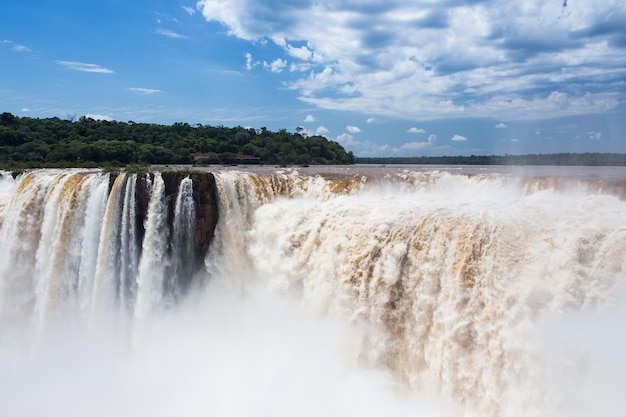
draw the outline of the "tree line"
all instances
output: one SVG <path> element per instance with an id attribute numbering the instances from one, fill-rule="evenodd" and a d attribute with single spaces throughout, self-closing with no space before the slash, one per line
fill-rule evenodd
<path id="1" fill-rule="evenodd" d="M 283 129 L 275 132 L 263 127 L 257 130 L 252 128 L 215 126 L 177 122 L 172 125 L 98 120 L 82 116 L 78 119 L 42 118 L 18 117 L 6 112 L 0 115 L 0 167 L 6 168 L 92 166 L 139 164 L 190 164 L 196 162 L 228 164 L 242 162 L 277 165 L 354 164 L 354 156 L 338 143 L 321 136 L 305 136 L 300 128 L 295 134 Z"/>
<path id="2" fill-rule="evenodd" d="M 440 165 L 500 165 L 525 166 L 626 166 L 626 154 L 606 153 L 560 153 L 556 154 L 543 154 L 491 156 L 478 156 L 474 155 L 468 156 L 412 157 L 379 157 L 355 158 L 355 163 L 362 164 L 417 164 Z"/>

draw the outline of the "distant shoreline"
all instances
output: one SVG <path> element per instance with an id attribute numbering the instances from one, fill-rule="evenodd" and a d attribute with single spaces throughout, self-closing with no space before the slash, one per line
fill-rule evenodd
<path id="1" fill-rule="evenodd" d="M 506 155 L 502 156 L 495 155 L 487 156 L 432 156 L 410 157 L 355 157 L 355 164 L 386 164 L 393 165 L 397 164 L 416 165 L 497 165 L 520 166 L 626 166 L 626 154 L 612 153 L 559 153 L 551 154 Z"/>

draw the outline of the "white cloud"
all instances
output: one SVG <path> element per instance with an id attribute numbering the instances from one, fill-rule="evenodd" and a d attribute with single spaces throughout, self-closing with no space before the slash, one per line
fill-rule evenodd
<path id="1" fill-rule="evenodd" d="M 329 133 L 329 130 L 323 126 L 320 126 L 316 129 L 315 134 L 318 135 L 325 135 Z"/>
<path id="2" fill-rule="evenodd" d="M 281 36 L 270 36 L 271 40 L 277 45 L 281 47 L 287 55 L 302 61 L 306 61 L 323 62 L 324 60 L 317 54 L 313 51 L 309 45 L 305 45 L 298 47 L 289 44 L 285 38 Z"/>
<path id="3" fill-rule="evenodd" d="M 24 108 L 21 109 L 21 111 L 27 113 L 33 111 L 29 108 L 24 107 Z"/>
<path id="4" fill-rule="evenodd" d="M 353 136 L 348 133 L 343 133 L 338 135 L 335 140 L 347 149 L 352 151 L 359 156 L 375 156 L 388 155 L 392 152 L 397 151 L 397 149 L 393 148 L 388 144 L 376 144 L 369 141 L 356 141 Z"/>
<path id="5" fill-rule="evenodd" d="M 353 134 L 356 133 L 360 133 L 361 131 L 361 129 L 359 127 L 355 126 L 347 125 L 346 128 L 347 131 Z"/>
<path id="6" fill-rule="evenodd" d="M 95 120 L 99 120 L 112 121 L 113 119 L 113 118 L 107 115 L 97 114 L 87 113 L 89 114 L 85 114 L 86 119 L 87 118 L 90 118 Z"/>
<path id="7" fill-rule="evenodd" d="M 426 149 L 432 147 L 435 143 L 437 139 L 437 135 L 431 134 L 426 141 L 420 141 L 408 142 L 402 145 L 399 149 L 402 150 L 414 151 Z"/>
<path id="8" fill-rule="evenodd" d="M 345 147 L 353 146 L 357 143 L 354 140 L 353 136 L 348 133 L 343 133 L 339 135 L 338 135 L 336 139 L 336 141 Z"/>
<path id="9" fill-rule="evenodd" d="M 453 141 L 466 141 L 467 139 L 466 137 L 456 134 L 450 139 Z"/>
<path id="10" fill-rule="evenodd" d="M 599 141 L 601 138 L 602 134 L 601 132 L 597 132 L 591 131 L 587 133 L 590 140 Z"/>
<path id="11" fill-rule="evenodd" d="M 423 129 L 415 127 L 412 127 L 407 130 L 408 133 L 424 133 L 427 132 Z"/>
<path id="12" fill-rule="evenodd" d="M 194 14 L 196 10 L 193 8 L 189 6 L 182 6 L 182 7 L 189 15 L 193 15 Z"/>
<path id="13" fill-rule="evenodd" d="M 136 87 L 129 87 L 128 90 L 139 93 L 148 95 L 152 94 L 161 93 L 164 91 L 157 89 L 144 88 Z"/>
<path id="14" fill-rule="evenodd" d="M 377 121 L 376 118 L 372 117 L 368 118 L 366 121 L 366 123 L 371 124 L 376 122 Z"/>
<path id="15" fill-rule="evenodd" d="M 308 71 L 312 68 L 311 64 L 307 63 L 300 63 L 292 62 L 290 65 L 289 71 L 292 72 L 303 72 Z"/>
<path id="16" fill-rule="evenodd" d="M 170 38 L 177 39 L 188 39 L 188 37 L 184 35 L 175 32 L 171 30 L 159 28 L 155 31 L 156 33 Z"/>
<path id="17" fill-rule="evenodd" d="M 200 0 L 197 6 L 207 20 L 219 22 L 226 26 L 231 35 L 253 42 L 270 41 L 282 48 L 284 55 L 277 59 L 293 58 L 307 64 L 292 63 L 287 86 L 299 92 L 303 101 L 325 109 L 354 111 L 377 116 L 391 116 L 415 120 L 468 117 L 486 117 L 507 120 L 524 120 L 587 114 L 601 114 L 615 109 L 626 97 L 622 82 L 625 76 L 626 56 L 623 52 L 623 33 L 617 28 L 626 27 L 626 7 L 622 0 L 591 1 L 581 0 L 564 17 L 562 3 L 533 0 L 512 3 L 504 0 L 462 1 L 427 0 L 404 1 L 369 0 L 365 2 L 289 2 L 288 7 L 279 7 L 271 0 Z"/>
<path id="18" fill-rule="evenodd" d="M 315 117 L 309 114 L 309 115 L 306 116 L 304 120 L 305 123 L 312 123 L 316 121 Z"/>
<path id="19" fill-rule="evenodd" d="M 31 52 L 33 51 L 29 48 L 23 45 L 15 44 L 11 49 L 16 52 Z"/>
<path id="20" fill-rule="evenodd" d="M 310 50 L 305 46 L 303 46 L 299 48 L 294 47 L 290 45 L 286 45 L 285 48 L 287 53 L 291 56 L 295 58 L 297 58 L 304 61 L 309 60 L 313 57 L 313 54 L 311 50 Z"/>
<path id="21" fill-rule="evenodd" d="M 430 143 L 426 142 L 410 142 L 403 144 L 400 148 L 400 149 L 405 150 L 409 150 L 413 151 L 417 150 L 421 150 L 425 148 L 430 147 Z"/>
<path id="22" fill-rule="evenodd" d="M 65 61 L 57 60 L 56 63 L 69 69 L 84 72 L 109 74 L 114 73 L 114 71 L 96 64 L 85 63 L 74 61 Z"/>
<path id="23" fill-rule="evenodd" d="M 287 62 L 281 59 L 282 58 L 277 58 L 277 59 L 273 61 L 269 64 L 266 62 L 263 63 L 264 67 L 275 73 L 280 73 L 287 66 Z"/>
<path id="24" fill-rule="evenodd" d="M 260 64 L 260 62 L 256 61 L 254 61 L 252 54 L 248 52 L 245 53 L 246 63 L 245 67 L 247 70 L 251 70 L 256 66 Z"/>
<path id="25" fill-rule="evenodd" d="M 505 123 L 499 123 L 494 127 L 500 129 L 504 129 L 508 127 Z"/>

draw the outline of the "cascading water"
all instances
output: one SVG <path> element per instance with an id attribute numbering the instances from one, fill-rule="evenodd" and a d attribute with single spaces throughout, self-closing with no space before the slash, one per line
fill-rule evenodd
<path id="1" fill-rule="evenodd" d="M 94 289 L 93 286 L 93 278 L 96 272 L 98 255 L 98 245 L 100 241 L 101 229 L 103 223 L 109 191 L 109 182 L 107 176 L 97 175 L 93 175 L 87 180 L 91 182 L 91 189 L 87 201 L 87 205 L 84 215 L 84 224 L 82 246 L 80 250 L 80 260 L 78 281 L 79 283 L 78 302 L 79 310 L 83 312 L 87 311 L 90 305 Z"/>
<path id="2" fill-rule="evenodd" d="M 170 236 L 167 226 L 167 219 L 164 184 L 161 174 L 156 174 L 152 194 L 149 205 L 146 226 L 146 233 L 143 244 L 142 257 L 139 266 L 137 306 L 134 317 L 139 320 L 144 320 L 150 312 L 161 304 L 163 297 L 165 271 L 168 266 L 169 260 L 164 256 L 167 252 L 167 247 Z"/>
<path id="3" fill-rule="evenodd" d="M 35 333 L 42 331 L 48 322 L 56 320 L 61 315 L 92 323 L 109 319 L 114 312 L 126 315 L 130 312 L 142 317 L 172 291 L 164 284 L 167 267 L 173 262 L 178 269 L 169 277 L 174 285 L 185 273 L 192 274 L 195 270 L 194 254 L 185 249 L 194 248 L 195 206 L 191 181 L 187 178 L 182 181 L 171 226 L 168 217 L 164 183 L 159 173 L 139 179 L 137 174 L 120 174 L 112 178 L 97 172 L 75 171 L 36 171 L 24 175 L 18 182 L 3 177 L 3 188 L 7 188 L 2 205 L 2 226 L 3 246 L 0 281 L 2 329 L 14 326 L 28 328 L 33 321 Z M 138 212 L 138 180 L 142 183 L 147 215 L 140 216 Z M 170 243 L 169 230 L 173 229 L 174 239 Z"/>
<path id="4" fill-rule="evenodd" d="M 52 414 L 79 415 L 101 408 L 101 414 L 202 415 L 316 415 L 374 414 L 457 416 L 620 416 L 625 404 L 619 393 L 625 387 L 622 330 L 625 304 L 621 291 L 626 272 L 625 170 L 532 176 L 480 170 L 469 174 L 430 170 L 354 167 L 319 173 L 217 171 L 214 194 L 197 195 L 204 173 L 135 175 L 77 171 L 33 171 L 15 179 L 5 175 L 0 181 L 0 353 L 1 387 L 23 396 L 12 379 L 30 369 L 57 376 L 51 364 L 66 363 L 55 353 L 28 356 L 16 367 L 6 360 L 22 347 L 37 344 L 39 352 L 71 351 L 98 379 L 107 404 L 79 389 L 87 376 L 77 371 L 62 382 L 85 397 L 83 409 L 74 404 L 54 404 Z M 71 339 L 28 338 L 29 333 L 61 332 L 61 324 L 75 317 L 92 324 L 120 316 L 135 323 L 132 347 L 116 347 L 103 353 L 71 332 Z M 208 203 L 216 205 L 219 219 L 201 270 L 205 226 Z M 98 347 L 127 336 L 113 327 L 96 337 Z M 88 352 L 111 365 L 105 370 L 98 368 Z M 25 405 L 9 400 L 10 410 L 24 413 Z M 23 378 L 25 391 L 36 378 Z"/>
<path id="5" fill-rule="evenodd" d="M 173 253 L 171 271 L 166 279 L 166 296 L 173 302 L 180 298 L 181 294 L 181 288 L 187 287 L 194 273 L 194 265 L 196 264 L 195 253 L 195 238 L 194 238 L 196 218 L 196 206 L 193 196 L 193 182 L 191 178 L 187 176 L 180 183 L 174 210 L 174 219 L 172 241 L 172 247 Z"/>
<path id="6" fill-rule="evenodd" d="M 130 310 L 133 308 L 132 301 L 136 295 L 136 278 L 138 271 L 138 258 L 139 252 L 136 219 L 136 188 L 137 174 L 132 174 L 126 179 L 126 184 L 122 209 L 121 224 L 120 266 L 119 292 L 121 304 Z"/>
<path id="7" fill-rule="evenodd" d="M 116 303 L 119 292 L 121 257 L 121 243 L 129 232 L 121 230 L 123 208 L 125 204 L 124 200 L 127 177 L 124 173 L 115 178 L 107 204 L 100 238 L 94 282 L 93 304 L 94 316 L 106 315 Z"/>

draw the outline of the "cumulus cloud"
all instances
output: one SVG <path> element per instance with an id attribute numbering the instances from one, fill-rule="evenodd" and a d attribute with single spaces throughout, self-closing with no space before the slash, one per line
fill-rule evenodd
<path id="1" fill-rule="evenodd" d="M 264 62 L 263 66 L 271 71 L 271 72 L 278 73 L 282 72 L 285 67 L 287 66 L 287 62 L 281 59 L 282 58 L 277 58 L 277 59 L 268 64 L 267 62 Z"/>
<path id="2" fill-rule="evenodd" d="M 313 67 L 310 64 L 306 63 L 300 63 L 292 62 L 290 65 L 289 71 L 292 72 L 304 72 L 309 70 Z"/>
<path id="3" fill-rule="evenodd" d="M 430 146 L 431 145 L 427 142 L 409 142 L 404 144 L 399 148 L 403 150 L 408 150 L 412 151 L 421 150 Z"/>
<path id="4" fill-rule="evenodd" d="M 342 146 L 347 147 L 353 146 L 357 143 L 354 140 L 353 136 L 348 133 L 343 133 L 339 135 L 338 135 L 336 139 L 336 141 L 342 145 Z"/>
<path id="5" fill-rule="evenodd" d="M 309 114 L 305 117 L 304 122 L 307 123 L 312 123 L 316 121 L 315 117 Z"/>
<path id="6" fill-rule="evenodd" d="M 494 127 L 500 129 L 504 129 L 508 127 L 505 123 L 499 123 Z"/>
<path id="7" fill-rule="evenodd" d="M 315 134 L 318 135 L 325 135 L 329 133 L 329 131 L 326 127 L 322 126 L 320 126 L 316 129 Z"/>
<path id="8" fill-rule="evenodd" d="M 164 91 L 157 89 L 144 88 L 136 87 L 129 87 L 128 90 L 142 94 L 150 95 L 151 94 L 161 93 Z"/>
<path id="9" fill-rule="evenodd" d="M 246 52 L 245 55 L 246 62 L 245 67 L 247 70 L 251 70 L 256 66 L 260 64 L 260 62 L 256 61 L 254 61 L 252 54 L 248 52 Z"/>
<path id="10" fill-rule="evenodd" d="M 290 45 L 286 45 L 285 48 L 288 54 L 293 57 L 296 58 L 303 60 L 308 60 L 312 58 L 313 54 L 311 50 L 309 50 L 306 46 L 302 46 L 298 48 L 294 47 Z"/>
<path id="11" fill-rule="evenodd" d="M 397 151 L 397 149 L 393 148 L 388 144 L 378 144 L 367 141 L 357 141 L 350 133 L 342 133 L 334 139 L 345 148 L 352 151 L 359 156 L 374 156 L 387 155 Z"/>
<path id="12" fill-rule="evenodd" d="M 85 63 L 74 61 L 67 61 L 57 60 L 56 63 L 66 68 L 74 70 L 83 72 L 98 73 L 110 74 L 115 72 L 112 70 L 95 64 Z"/>
<path id="13" fill-rule="evenodd" d="M 346 128 L 347 131 L 353 134 L 362 132 L 361 131 L 361 129 L 359 127 L 350 125 L 347 125 Z"/>
<path id="14" fill-rule="evenodd" d="M 502 0 L 460 1 L 441 0 L 342 2 L 290 2 L 278 8 L 272 0 L 200 0 L 197 6 L 207 20 L 222 23 L 231 35 L 253 42 L 271 41 L 282 49 L 283 54 L 271 59 L 292 60 L 290 78 L 285 80 L 287 86 L 299 92 L 303 101 L 325 109 L 353 111 L 382 116 L 404 117 L 408 119 L 486 117 L 508 120 L 520 120 L 602 113 L 612 110 L 626 100 L 626 91 L 622 82 L 626 77 L 625 35 L 626 13 L 622 0 L 595 1 L 583 0 L 569 7 L 565 17 L 561 3 L 532 0 L 518 3 Z"/>
<path id="15" fill-rule="evenodd" d="M 412 127 L 407 130 L 408 133 L 424 133 L 427 132 L 423 129 L 415 127 Z"/>
<path id="16" fill-rule="evenodd" d="M 427 141 L 418 141 L 408 142 L 402 145 L 399 149 L 405 151 L 414 151 L 423 150 L 432 147 L 435 143 L 438 137 L 434 134 L 430 134 Z"/>
<path id="17" fill-rule="evenodd" d="M 467 138 L 461 135 L 456 134 L 450 139 L 453 141 L 459 142 L 462 141 L 466 141 L 467 139 Z"/>

